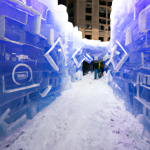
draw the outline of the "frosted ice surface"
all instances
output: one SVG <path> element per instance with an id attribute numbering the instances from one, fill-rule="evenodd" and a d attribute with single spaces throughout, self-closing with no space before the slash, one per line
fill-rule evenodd
<path id="1" fill-rule="evenodd" d="M 83 72 L 79 70 L 80 71 L 76 72 L 75 77 L 76 80 L 82 80 Z"/>
<path id="2" fill-rule="evenodd" d="M 65 32 L 65 28 L 67 24 L 68 20 L 68 17 L 67 10 L 66 6 L 62 5 L 58 5 L 56 11 L 54 12 L 54 16 L 55 20 L 54 18 L 55 26 L 56 30 L 60 32 L 61 33 Z"/>
<path id="3" fill-rule="evenodd" d="M 57 10 L 58 4 L 58 0 L 38 0 L 38 2 L 40 2 L 45 5 L 53 12 L 55 12 Z"/>
<path id="4" fill-rule="evenodd" d="M 76 27 L 74 27 L 73 30 L 73 48 L 75 49 L 83 47 L 82 46 L 82 32 L 77 30 L 79 29 Z"/>
<path id="5" fill-rule="evenodd" d="M 116 29 L 120 22 L 124 21 L 123 22 L 127 21 L 125 20 L 124 20 L 126 15 L 129 14 L 134 7 L 140 0 L 129 0 L 131 1 L 122 0 L 120 1 L 114 0 L 112 1 L 112 5 L 111 20 L 111 39 L 113 39 L 117 36 L 118 36 L 119 33 L 117 33 Z"/>
<path id="6" fill-rule="evenodd" d="M 139 122 L 143 124 L 147 130 L 148 134 L 150 131 L 150 115 L 149 117 L 150 107 L 149 80 L 150 75 L 149 54 L 149 46 L 150 48 L 149 42 L 150 28 L 149 24 L 150 4 L 150 0 L 135 0 L 131 1 L 121 0 L 122 1 L 113 0 L 111 18 L 111 40 L 110 47 L 111 51 L 111 56 L 110 60 L 106 63 L 111 69 L 111 73 L 112 77 L 109 84 L 113 89 L 115 94 L 124 99 L 128 111 L 137 116 Z"/>
<path id="7" fill-rule="evenodd" d="M 98 59 L 102 59 L 107 53 L 109 50 L 109 42 L 101 42 L 98 40 L 93 40 L 83 39 L 82 42 L 83 40 L 83 44 L 82 49 L 87 51 L 87 52 L 93 56 L 94 59 L 94 56 L 98 56 Z"/>

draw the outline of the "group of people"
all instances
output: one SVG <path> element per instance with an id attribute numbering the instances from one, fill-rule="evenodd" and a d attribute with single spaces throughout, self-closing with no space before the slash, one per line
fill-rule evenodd
<path id="1" fill-rule="evenodd" d="M 100 78 L 104 75 L 103 74 L 105 70 L 107 73 L 108 68 L 105 64 L 105 62 L 101 60 L 96 60 L 98 61 L 92 61 L 90 64 L 85 61 L 84 60 L 82 68 L 83 72 L 83 75 L 85 75 L 89 72 L 93 72 L 94 70 L 94 79 Z"/>

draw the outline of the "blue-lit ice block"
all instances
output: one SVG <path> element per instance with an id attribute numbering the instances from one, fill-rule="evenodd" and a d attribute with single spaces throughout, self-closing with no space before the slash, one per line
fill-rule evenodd
<path id="1" fill-rule="evenodd" d="M 32 34 L 32 33 L 25 31 L 25 25 L 24 25 L 21 23 L 14 20 L 12 20 L 12 19 L 2 15 L 1 17 L 0 15 L 0 27 L 1 25 L 0 34 L 1 32 L 0 37 L 1 39 L 9 41 L 10 40 L 14 42 L 19 42 L 17 43 L 21 45 L 26 43 L 27 44 L 35 46 L 40 48 L 44 50 L 44 43 L 48 42 L 47 41 L 46 37 Z"/>
<path id="2" fill-rule="evenodd" d="M 0 136 L 4 136 L 9 134 L 21 126 L 24 125 L 27 119 L 31 119 L 43 108 L 52 102 L 58 96 L 59 96 L 62 88 L 61 85 L 62 73 L 64 77 L 64 72 L 57 73 L 44 57 L 44 55 L 51 46 L 52 43 L 50 43 L 51 37 L 46 37 L 40 34 L 40 30 L 41 19 L 40 15 L 30 12 L 30 8 L 26 10 L 26 7 L 20 7 L 20 9 L 15 9 L 20 6 L 11 2 L 11 6 L 7 2 L 0 1 L 1 7 L 6 8 L 4 9 L 0 9 L 1 13 L 0 20 L 1 29 L 0 30 L 0 79 L 0 118 L 4 115 L 7 110 L 9 110 L 8 114 L 4 117 L 2 122 L 0 125 Z M 41 94 L 46 88 L 51 86 L 52 87 L 45 96 L 50 96 L 49 99 L 42 98 Z M 61 59 L 60 54 L 56 54 L 53 59 L 55 60 L 58 59 L 59 66 L 63 69 L 63 65 L 61 65 L 62 60 Z M 46 25 L 46 20 L 41 22 Z M 10 11 L 6 12 L 7 7 Z M 17 13 L 20 15 L 13 15 Z M 60 56 L 60 61 L 58 58 Z"/>
<path id="3" fill-rule="evenodd" d="M 7 2 L 2 0 L 0 2 L 0 9 L 1 7 L 0 12 L 0 16 L 3 15 L 4 15 L 18 21 L 19 22 L 23 23 L 21 24 L 26 24 L 27 22 L 28 17 L 28 13 L 22 10 L 17 9 L 13 6 Z"/>
<path id="4" fill-rule="evenodd" d="M 150 40 L 149 36 L 150 34 L 149 17 L 150 11 L 149 7 L 150 7 L 150 0 L 141 0 L 134 5 L 128 12 L 129 13 L 124 12 L 124 16 L 120 21 L 119 18 L 116 22 L 118 21 L 111 31 L 113 32 L 112 39 L 112 52 L 110 62 L 109 60 L 112 71 L 111 72 L 109 84 L 114 90 L 115 94 L 120 96 L 120 98 L 124 99 L 127 110 L 134 114 L 140 122 L 144 125 L 147 130 L 150 131 L 149 125 L 150 123 L 150 85 L 149 81 L 150 73 L 150 55 L 149 50 L 150 46 L 149 42 Z M 120 66 L 119 64 L 124 56 L 123 49 L 125 50 L 128 55 L 128 58 L 121 62 L 123 62 Z M 120 69 L 116 69 L 118 65 Z M 117 19 L 118 14 L 115 14 Z M 115 49 L 114 45 L 117 45 Z M 142 135 L 144 135 L 144 130 Z M 115 18 L 111 18 L 112 20 Z M 141 120 L 139 119 L 141 116 Z"/>

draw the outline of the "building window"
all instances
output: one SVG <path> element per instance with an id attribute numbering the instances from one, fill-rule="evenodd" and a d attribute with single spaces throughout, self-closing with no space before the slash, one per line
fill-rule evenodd
<path id="1" fill-rule="evenodd" d="M 86 20 L 89 21 L 91 21 L 91 16 L 86 16 Z"/>
<path id="2" fill-rule="evenodd" d="M 91 35 L 85 35 L 85 38 L 90 39 L 91 39 Z"/>
<path id="3" fill-rule="evenodd" d="M 90 29 L 91 31 L 92 27 L 91 25 L 90 25 L 86 25 L 85 29 Z"/>
<path id="4" fill-rule="evenodd" d="M 110 25 L 110 21 L 108 21 L 108 25 Z"/>
<path id="5" fill-rule="evenodd" d="M 73 17 L 74 15 L 74 14 L 73 10 L 72 10 L 68 11 L 68 13 L 69 17 Z"/>
<path id="6" fill-rule="evenodd" d="M 92 2 L 92 0 L 86 0 L 86 2 Z"/>
<path id="7" fill-rule="evenodd" d="M 110 25 L 108 28 L 108 31 L 110 31 Z"/>
<path id="8" fill-rule="evenodd" d="M 112 2 L 108 2 L 107 6 L 111 6 L 112 4 Z"/>
<path id="9" fill-rule="evenodd" d="M 111 10 L 112 9 L 108 8 L 108 18 L 110 19 Z"/>
<path id="10" fill-rule="evenodd" d="M 73 8 L 74 4 L 75 3 L 71 2 L 68 4 L 68 9 L 71 8 Z"/>
<path id="11" fill-rule="evenodd" d="M 106 5 L 106 1 L 102 0 L 99 0 L 99 4 L 102 5 Z"/>
<path id="12" fill-rule="evenodd" d="M 92 8 L 86 8 L 86 13 L 92 13 Z"/>
<path id="13" fill-rule="evenodd" d="M 104 19 L 99 19 L 99 23 L 102 24 L 106 24 L 106 20 Z"/>
<path id="14" fill-rule="evenodd" d="M 100 42 L 101 41 L 104 41 L 104 37 L 99 37 Z"/>
<path id="15" fill-rule="evenodd" d="M 88 7 L 92 7 L 91 3 L 87 3 L 86 6 Z"/>
<path id="16" fill-rule="evenodd" d="M 108 37 L 108 42 L 110 39 L 110 37 Z"/>
<path id="17" fill-rule="evenodd" d="M 106 18 L 106 8 L 102 7 L 99 7 L 99 17 L 103 17 Z"/>
<path id="18" fill-rule="evenodd" d="M 99 26 L 99 30 L 104 30 L 104 26 Z"/>
<path id="19" fill-rule="evenodd" d="M 71 17 L 69 19 L 69 23 L 70 21 L 73 25 L 74 23 L 74 19 L 75 18 Z"/>

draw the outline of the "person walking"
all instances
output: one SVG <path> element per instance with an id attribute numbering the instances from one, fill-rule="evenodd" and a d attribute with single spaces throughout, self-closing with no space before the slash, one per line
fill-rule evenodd
<path id="1" fill-rule="evenodd" d="M 102 61 L 100 66 L 101 72 L 101 76 L 103 76 L 104 69 L 104 65 Z"/>
<path id="2" fill-rule="evenodd" d="M 93 64 L 94 68 L 94 79 L 97 79 L 97 75 L 100 79 L 101 77 L 101 65 L 100 61 L 94 61 L 94 66 Z"/>

